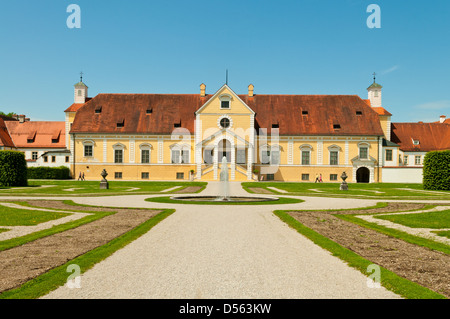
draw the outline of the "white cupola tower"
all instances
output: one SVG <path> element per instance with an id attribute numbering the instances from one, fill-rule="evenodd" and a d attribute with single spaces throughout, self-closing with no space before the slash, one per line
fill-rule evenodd
<path id="1" fill-rule="evenodd" d="M 374 81 L 372 85 L 367 88 L 368 92 L 368 99 L 370 100 L 372 108 L 373 107 L 382 107 L 382 86 L 376 83 L 376 79 L 375 75 L 376 75 L 374 72 Z"/>
<path id="2" fill-rule="evenodd" d="M 83 73 L 81 73 L 80 80 L 80 82 L 74 85 L 74 103 L 79 104 L 83 104 L 87 101 L 86 100 L 88 93 L 88 88 L 83 82 L 82 77 Z"/>

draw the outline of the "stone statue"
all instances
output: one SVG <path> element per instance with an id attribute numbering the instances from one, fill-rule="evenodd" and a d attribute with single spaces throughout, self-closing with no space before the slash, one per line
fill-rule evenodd
<path id="1" fill-rule="evenodd" d="M 103 170 L 100 175 L 101 175 L 103 179 L 101 180 L 100 185 L 100 189 L 109 189 L 109 184 L 107 180 L 106 181 L 106 177 L 108 174 L 104 168 Z"/>
<path id="2" fill-rule="evenodd" d="M 344 171 L 341 176 L 341 178 L 343 181 L 340 186 L 340 190 L 348 191 L 348 185 L 346 181 L 346 180 L 348 177 L 346 173 L 344 172 L 346 171 Z"/>

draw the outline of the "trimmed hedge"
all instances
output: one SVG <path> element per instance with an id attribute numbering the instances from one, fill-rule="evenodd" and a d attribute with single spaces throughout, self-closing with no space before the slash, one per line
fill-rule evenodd
<path id="1" fill-rule="evenodd" d="M 0 185 L 9 187 L 14 186 L 27 186 L 27 165 L 24 153 L 16 151 L 0 151 Z"/>
<path id="2" fill-rule="evenodd" d="M 423 185 L 424 189 L 429 190 L 450 190 L 450 150 L 445 151 L 436 151 L 428 152 L 425 156 L 424 160 L 423 175 Z"/>
<path id="3" fill-rule="evenodd" d="M 31 179 L 54 179 L 59 180 L 70 179 L 70 170 L 69 168 L 64 166 L 56 167 L 46 167 L 40 166 L 42 167 L 29 167 L 28 170 L 28 178 Z"/>

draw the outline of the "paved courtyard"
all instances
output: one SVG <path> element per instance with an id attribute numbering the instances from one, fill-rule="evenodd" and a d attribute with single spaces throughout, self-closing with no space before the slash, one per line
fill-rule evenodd
<path id="1" fill-rule="evenodd" d="M 128 196 L 71 198 L 77 203 L 124 207 L 175 208 L 176 212 L 157 225 L 150 231 L 83 274 L 81 278 L 81 289 L 61 287 L 42 298 L 327 298 L 399 298 L 395 294 L 383 288 L 368 288 L 367 277 L 316 245 L 285 224 L 271 213 L 276 209 L 314 209 L 362 207 L 371 205 L 376 201 L 353 199 L 302 198 L 305 202 L 300 204 L 243 206 L 195 205 L 162 204 L 144 201 L 148 196 Z M 240 183 L 232 183 L 230 191 L 231 196 L 250 195 L 241 188 Z M 200 195 L 215 195 L 219 190 L 218 183 L 210 183 Z"/>

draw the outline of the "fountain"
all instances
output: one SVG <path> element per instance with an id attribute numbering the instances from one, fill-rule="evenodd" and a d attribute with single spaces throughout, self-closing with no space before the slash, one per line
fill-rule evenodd
<path id="1" fill-rule="evenodd" d="M 220 177 L 219 194 L 216 196 L 183 196 L 171 197 L 171 199 L 183 201 L 212 202 L 256 202 L 273 201 L 277 201 L 279 198 L 269 197 L 234 196 L 230 196 L 229 186 L 229 180 L 228 165 L 227 158 L 224 156 L 222 159 L 220 170 Z"/>
<path id="2" fill-rule="evenodd" d="M 229 188 L 229 180 L 228 169 L 227 158 L 224 156 L 222 159 L 221 169 L 220 176 L 221 191 L 222 193 L 215 199 L 218 201 L 230 201 Z"/>

